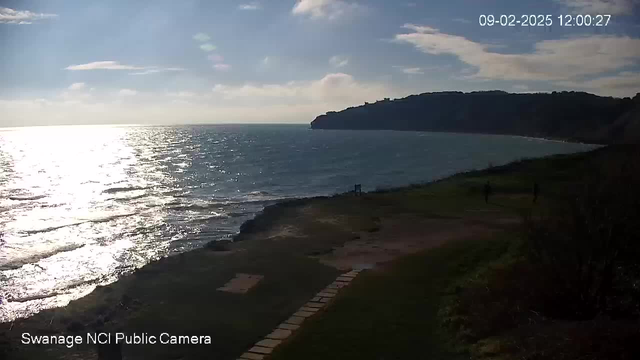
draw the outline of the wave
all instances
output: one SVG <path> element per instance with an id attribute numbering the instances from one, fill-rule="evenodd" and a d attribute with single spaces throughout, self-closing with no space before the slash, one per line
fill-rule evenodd
<path id="1" fill-rule="evenodd" d="M 120 214 L 114 215 L 93 219 L 89 219 L 77 222 L 61 225 L 44 228 L 43 229 L 29 230 L 21 231 L 27 235 L 32 235 L 36 234 L 49 232 L 57 230 L 63 228 L 81 225 L 87 223 L 101 223 L 111 221 L 119 218 L 131 216 L 138 214 L 136 213 L 128 213 L 126 214 Z"/>
<path id="2" fill-rule="evenodd" d="M 89 221 L 80 221 L 82 222 L 77 222 L 61 225 L 54 226 L 41 229 L 31 230 L 26 230 L 21 232 L 25 234 L 27 235 L 31 235 L 53 231 L 58 230 L 62 228 L 75 226 L 83 224 Z"/>
<path id="3" fill-rule="evenodd" d="M 110 194 L 112 194 L 122 192 L 136 191 L 140 190 L 144 190 L 152 188 L 153 187 L 141 187 L 134 186 L 130 187 L 117 187 L 109 188 L 103 191 L 103 193 Z"/>
<path id="4" fill-rule="evenodd" d="M 55 255 L 60 253 L 73 251 L 83 247 L 87 244 L 71 244 L 66 246 L 65 246 L 54 249 L 50 251 L 14 260 L 0 265 L 0 270 L 11 270 L 18 269 L 25 265 L 30 264 L 36 263 L 41 260 Z"/>
<path id="5" fill-rule="evenodd" d="M 38 200 L 46 197 L 48 195 L 37 195 L 35 196 L 9 196 L 8 198 L 9 200 L 18 201 L 25 201 Z"/>
<path id="6" fill-rule="evenodd" d="M 202 204 L 179 205 L 174 202 L 169 204 L 175 204 L 175 206 L 168 206 L 167 209 L 177 211 L 202 211 L 209 210 L 213 208 L 217 208 L 225 206 L 242 205 L 264 205 L 269 204 L 283 200 L 288 199 L 285 197 L 281 197 L 277 198 L 268 199 L 246 200 L 229 200 L 213 202 L 201 205 Z"/>
<path id="7" fill-rule="evenodd" d="M 120 218 L 132 216 L 137 215 L 137 213 L 133 212 L 135 213 L 130 213 L 113 215 L 100 218 L 92 219 L 87 220 L 86 222 L 95 223 L 100 223 L 107 222 Z"/>
<path id="8" fill-rule="evenodd" d="M 140 194 L 142 195 L 132 196 L 134 197 L 117 198 L 114 200 L 121 202 L 125 202 L 142 198 L 147 197 L 153 195 L 151 194 Z"/>
<path id="9" fill-rule="evenodd" d="M 253 191 L 248 193 L 249 196 L 267 196 L 272 195 L 268 192 L 266 191 Z"/>

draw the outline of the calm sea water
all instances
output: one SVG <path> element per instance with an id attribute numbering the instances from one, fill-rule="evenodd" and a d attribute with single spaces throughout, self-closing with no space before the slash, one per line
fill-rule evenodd
<path id="1" fill-rule="evenodd" d="M 5 297 L 0 309 L 0 322 L 32 314 L 42 309 L 65 305 L 71 300 L 88 294 L 99 284 L 106 284 L 154 259 L 199 247 L 212 240 L 229 238 L 237 232 L 241 223 L 252 217 L 266 205 L 285 198 L 333 194 L 349 190 L 354 183 L 362 183 L 364 191 L 428 181 L 461 171 L 504 163 L 521 158 L 587 150 L 592 146 L 514 137 L 409 132 L 309 130 L 307 125 L 136 127 L 65 127 L 0 130 L 0 296 Z"/>

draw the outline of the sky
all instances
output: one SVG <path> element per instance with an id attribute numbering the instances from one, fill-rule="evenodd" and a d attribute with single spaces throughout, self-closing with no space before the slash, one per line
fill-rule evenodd
<path id="1" fill-rule="evenodd" d="M 89 124 L 303 123 L 308 123 L 320 114 L 387 98 L 397 98 L 422 92 L 497 90 L 516 92 L 585 91 L 605 96 L 632 97 L 640 91 L 640 0 L 449 0 L 445 1 L 315 0 L 0 0 L 0 127 Z M 522 15 L 552 15 L 552 27 L 480 26 L 480 15 L 494 15 L 497 21 L 502 14 L 513 14 L 518 21 Z M 560 26 L 558 16 L 588 15 L 595 21 L 597 15 L 610 15 L 608 26 Z"/>

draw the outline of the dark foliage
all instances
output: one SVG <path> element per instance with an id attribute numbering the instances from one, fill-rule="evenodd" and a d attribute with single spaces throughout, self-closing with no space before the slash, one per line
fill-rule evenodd
<path id="1" fill-rule="evenodd" d="M 639 154 L 636 150 L 625 155 L 611 159 L 605 164 L 593 164 L 592 171 L 576 189 L 577 194 L 568 198 L 566 206 L 560 206 L 549 216 L 528 220 L 529 258 L 533 265 L 549 273 L 553 278 L 553 294 L 549 294 L 555 304 L 564 304 L 555 308 L 545 308 L 548 315 L 558 318 L 589 319 L 598 314 L 627 317 L 640 315 L 640 267 L 637 260 L 640 256 L 640 167 L 637 161 Z"/>
<path id="2" fill-rule="evenodd" d="M 527 94 L 513 94 L 500 91 L 489 91 L 472 93 L 452 92 L 427 93 L 394 100 L 385 100 L 319 116 L 311 123 L 312 129 L 370 129 L 460 132 L 515 135 L 573 140 L 598 143 L 640 142 L 640 94 L 633 98 L 620 98 L 603 97 L 581 92 L 562 92 Z"/>
<path id="3" fill-rule="evenodd" d="M 640 168 L 638 148 L 622 147 L 595 154 L 586 165 L 585 176 L 560 198 L 550 211 L 541 216 L 527 216 L 524 222 L 523 246 L 517 251 L 519 255 L 495 265 L 482 276 L 460 288 L 449 316 L 451 326 L 465 343 L 470 343 L 476 356 L 508 355 L 506 358 L 531 359 L 636 359 L 640 357 L 640 348 L 636 343 L 640 336 L 640 263 Z"/>

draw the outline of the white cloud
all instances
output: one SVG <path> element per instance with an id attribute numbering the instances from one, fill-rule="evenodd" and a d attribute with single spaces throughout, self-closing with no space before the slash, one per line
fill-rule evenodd
<path id="1" fill-rule="evenodd" d="M 220 55 L 214 54 L 213 55 L 209 55 L 207 58 L 213 62 L 216 63 L 223 63 L 224 61 L 224 57 Z"/>
<path id="2" fill-rule="evenodd" d="M 185 91 L 181 91 L 177 92 L 169 92 L 168 91 L 167 96 L 181 98 L 192 98 L 197 96 L 197 94 L 193 92 Z"/>
<path id="3" fill-rule="evenodd" d="M 138 94 L 139 93 L 135 90 L 127 89 L 121 89 L 118 93 L 119 96 L 134 96 Z"/>
<path id="4" fill-rule="evenodd" d="M 200 42 L 206 42 L 210 40 L 210 36 L 204 33 L 199 33 L 195 35 L 194 34 L 193 39 Z"/>
<path id="5" fill-rule="evenodd" d="M 396 97 L 408 95 L 386 85 L 386 80 L 371 82 L 362 82 L 345 73 L 334 73 L 315 80 L 270 84 L 249 84 L 237 86 L 217 85 L 213 90 L 201 91 L 186 88 L 175 90 L 137 91 L 133 89 L 109 89 L 92 91 L 78 90 L 74 91 L 68 90 L 61 94 L 45 98 L 20 99 L 0 98 L 0 127 L 13 126 L 32 126 L 39 125 L 136 123 L 153 124 L 204 123 L 252 123 L 277 122 L 308 123 L 317 116 L 331 110 L 341 110 L 349 106 L 358 105 L 388 97 Z"/>
<path id="6" fill-rule="evenodd" d="M 233 87 L 229 86 L 217 85 L 213 88 L 214 93 L 222 94 L 226 99 L 245 98 L 267 98 L 294 99 L 300 102 L 330 102 L 353 105 L 368 101 L 376 100 L 391 96 L 393 91 L 380 84 L 372 83 L 358 83 L 351 75 L 342 73 L 333 73 L 325 76 L 320 80 L 304 82 L 291 82 L 284 84 L 246 85 Z"/>
<path id="7" fill-rule="evenodd" d="M 574 89 L 582 89 L 604 95 L 619 96 L 623 97 L 628 96 L 632 97 L 635 94 L 640 93 L 640 72 L 635 72 L 625 71 L 614 75 L 598 77 L 584 81 L 561 81 L 555 82 L 556 85 Z"/>
<path id="8" fill-rule="evenodd" d="M 176 67 L 170 67 L 166 68 L 154 66 L 143 67 L 130 65 L 123 65 L 116 61 L 99 61 L 85 64 L 68 66 L 65 70 L 78 71 L 101 70 L 141 70 L 138 72 L 131 73 L 131 75 L 144 75 L 165 72 L 169 72 L 184 71 L 184 68 Z"/>
<path id="9" fill-rule="evenodd" d="M 4 7 L 0 7 L 0 23 L 17 24 L 31 24 L 35 21 L 57 17 L 59 15 L 53 14 L 35 13 L 30 11 L 22 10 L 16 10 Z"/>
<path id="10" fill-rule="evenodd" d="M 517 54 L 506 54 L 492 51 L 496 46 L 472 41 L 464 37 L 443 33 L 433 27 L 408 24 L 403 27 L 413 31 L 407 34 L 399 34 L 395 36 L 395 42 L 411 44 L 424 53 L 434 55 L 455 55 L 461 61 L 477 69 L 476 73 L 468 76 L 480 79 L 515 80 L 568 80 L 618 70 L 640 63 L 640 39 L 605 35 L 586 36 L 555 40 L 547 40 L 535 43 L 533 52 Z"/>
<path id="11" fill-rule="evenodd" d="M 639 4 L 639 0 L 554 0 L 557 2 L 567 7 L 575 14 L 591 14 L 593 15 L 598 14 L 621 15 L 631 15 L 635 7 Z"/>
<path id="12" fill-rule="evenodd" d="M 81 90 L 85 88 L 86 84 L 82 82 L 78 82 L 80 83 L 75 83 L 71 84 L 68 88 L 70 90 Z"/>
<path id="13" fill-rule="evenodd" d="M 411 75 L 422 75 L 424 74 L 424 70 L 422 68 L 418 67 L 405 67 L 401 68 L 401 70 L 403 73 Z"/>
<path id="14" fill-rule="evenodd" d="M 342 56 L 332 56 L 329 60 L 330 65 L 337 68 L 343 67 L 349 64 L 349 59 L 346 57 Z"/>
<path id="15" fill-rule="evenodd" d="M 213 65 L 214 69 L 220 71 L 227 71 L 231 70 L 231 65 L 223 63 L 220 63 Z"/>
<path id="16" fill-rule="evenodd" d="M 85 70 L 143 70 L 146 68 L 135 66 L 127 65 L 123 65 L 116 61 L 99 61 L 85 64 L 77 65 L 71 65 L 64 69 L 69 70 L 76 71 Z"/>
<path id="17" fill-rule="evenodd" d="M 354 1 L 338 0 L 298 0 L 298 1 L 292 10 L 293 15 L 302 15 L 317 19 L 326 19 L 333 20 L 346 15 L 351 15 L 365 12 L 368 8 Z"/>
<path id="18" fill-rule="evenodd" d="M 210 52 L 216 50 L 216 46 L 212 45 L 214 44 L 207 43 L 205 44 L 200 45 L 200 49 L 204 50 L 202 51 Z"/>
<path id="19" fill-rule="evenodd" d="M 260 10 L 262 7 L 260 3 L 254 1 L 254 2 L 244 4 L 240 4 L 238 7 L 238 9 L 242 10 L 246 10 L 250 11 L 255 10 Z"/>

